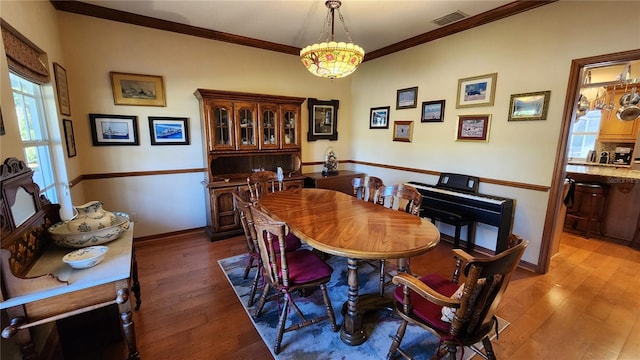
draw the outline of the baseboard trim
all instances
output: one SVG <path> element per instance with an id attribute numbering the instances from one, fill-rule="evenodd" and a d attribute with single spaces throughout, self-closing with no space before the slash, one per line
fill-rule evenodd
<path id="1" fill-rule="evenodd" d="M 187 236 L 191 236 L 196 235 L 200 233 L 206 235 L 205 227 L 196 228 L 183 230 L 165 233 L 152 235 L 141 237 L 136 237 L 134 240 L 134 245 L 137 247 L 143 246 L 153 242 L 160 241 L 170 237 Z"/>

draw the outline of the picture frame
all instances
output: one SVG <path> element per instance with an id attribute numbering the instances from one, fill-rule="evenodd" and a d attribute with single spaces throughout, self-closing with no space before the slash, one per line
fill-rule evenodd
<path id="1" fill-rule="evenodd" d="M 433 122 L 444 122 L 445 100 L 438 100 L 432 101 L 422 102 L 422 108 L 421 121 L 422 123 Z"/>
<path id="2" fill-rule="evenodd" d="M 538 91 L 540 92 L 535 92 L 516 94 L 511 94 L 509 109 L 508 121 L 546 120 L 547 116 L 550 96 L 550 91 Z"/>
<path id="3" fill-rule="evenodd" d="M 497 81 L 497 73 L 483 75 L 460 79 L 458 81 L 458 88 L 456 108 L 463 108 L 485 106 L 492 106 L 494 103 L 496 83 Z"/>
<path id="4" fill-rule="evenodd" d="M 390 106 L 385 107 L 376 107 L 370 109 L 370 120 L 369 129 L 389 129 L 389 122 Z"/>
<path id="5" fill-rule="evenodd" d="M 110 72 L 114 102 L 115 105 L 153 106 L 166 107 L 166 103 L 165 90 L 162 76 L 114 72 Z"/>
<path id="6" fill-rule="evenodd" d="M 412 137 L 413 121 L 394 121 L 394 126 L 393 141 L 406 142 L 411 142 Z"/>
<path id="7" fill-rule="evenodd" d="M 139 145 L 137 116 L 121 115 L 93 114 L 89 114 L 93 145 L 98 146 L 125 145 Z"/>
<path id="8" fill-rule="evenodd" d="M 151 141 L 151 145 L 190 145 L 189 137 L 188 118 L 184 117 L 148 117 L 149 125 L 149 130 Z"/>
<path id="9" fill-rule="evenodd" d="M 65 68 L 55 62 L 53 64 L 55 81 L 56 91 L 58 99 L 58 107 L 61 114 L 64 115 L 71 116 L 70 101 L 68 88 L 67 75 Z"/>
<path id="10" fill-rule="evenodd" d="M 490 124 L 491 114 L 479 114 L 477 115 L 462 115 L 458 116 L 458 121 L 456 137 L 456 141 L 470 141 L 487 142 L 490 128 Z"/>
<path id="11" fill-rule="evenodd" d="M 417 107 L 417 99 L 418 87 L 412 87 L 410 88 L 401 89 L 397 90 L 396 109 L 400 109 L 415 108 Z"/>
<path id="12" fill-rule="evenodd" d="M 307 136 L 308 141 L 325 140 L 334 141 L 338 139 L 337 124 L 338 119 L 337 114 L 339 106 L 339 100 L 319 100 L 315 98 L 309 98 L 307 101 L 309 116 L 309 128 Z"/>
<path id="13" fill-rule="evenodd" d="M 63 126 L 64 134 L 66 142 L 66 147 L 68 159 L 76 156 L 77 152 L 75 144 L 75 139 L 72 120 L 67 119 L 63 119 Z"/>

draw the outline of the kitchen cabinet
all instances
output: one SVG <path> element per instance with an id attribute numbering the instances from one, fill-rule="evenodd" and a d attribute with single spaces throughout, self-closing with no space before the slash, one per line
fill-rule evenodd
<path id="1" fill-rule="evenodd" d="M 598 141 L 603 142 L 626 142 L 631 143 L 635 142 L 640 126 L 640 120 L 636 119 L 635 121 L 623 121 L 617 118 L 616 112 L 620 106 L 619 101 L 622 96 L 628 92 L 623 89 L 611 87 L 607 87 L 607 91 L 612 98 L 608 103 L 614 105 L 614 109 L 610 111 L 602 110 L 600 129 L 598 137 Z"/>
<path id="2" fill-rule="evenodd" d="M 197 89 L 194 94 L 199 101 L 204 149 L 207 162 L 207 173 L 204 181 L 207 210 L 207 231 L 212 241 L 237 235 L 243 232 L 237 215 L 234 210 L 232 192 L 236 190 L 246 191 L 246 179 L 251 172 L 257 169 L 276 171 L 278 167 L 282 168 L 285 175 L 284 188 L 302 188 L 304 177 L 300 174 L 301 168 L 301 106 L 306 98 L 201 89 Z"/>

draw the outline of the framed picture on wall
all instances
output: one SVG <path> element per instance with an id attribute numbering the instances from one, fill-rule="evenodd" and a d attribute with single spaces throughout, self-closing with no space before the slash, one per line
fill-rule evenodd
<path id="1" fill-rule="evenodd" d="M 63 124 L 64 132 L 66 143 L 67 154 L 69 158 L 74 157 L 77 155 L 75 143 L 75 140 L 72 121 L 67 119 L 63 119 Z"/>
<path id="2" fill-rule="evenodd" d="M 540 92 L 536 92 L 517 94 L 512 94 L 510 100 L 508 121 L 535 120 L 546 120 L 547 116 L 550 95 L 550 91 L 542 91 Z"/>
<path id="3" fill-rule="evenodd" d="M 418 87 L 412 87 L 410 88 L 401 89 L 397 90 L 397 96 L 396 109 L 417 108 L 417 99 Z"/>
<path id="4" fill-rule="evenodd" d="M 188 118 L 164 117 L 148 117 L 151 141 L 151 145 L 188 145 L 189 143 Z"/>
<path id="5" fill-rule="evenodd" d="M 458 88 L 456 108 L 461 108 L 485 106 L 492 106 L 494 103 L 495 92 L 497 77 L 497 73 L 492 73 L 458 80 Z"/>
<path id="6" fill-rule="evenodd" d="M 407 142 L 411 142 L 412 134 L 413 121 L 394 121 L 394 128 L 393 141 Z"/>
<path id="7" fill-rule="evenodd" d="M 436 101 L 430 101 L 422 103 L 422 109 L 421 122 L 443 122 L 444 116 L 445 104 L 445 100 L 438 100 Z"/>
<path id="8" fill-rule="evenodd" d="M 59 110 L 61 114 L 69 116 L 71 115 L 69 93 L 68 89 L 67 76 L 66 70 L 59 64 L 54 62 L 53 64 L 54 70 L 56 90 L 58 101 Z"/>
<path id="9" fill-rule="evenodd" d="M 307 99 L 309 114 L 309 122 L 308 141 L 325 140 L 338 140 L 337 123 L 337 113 L 339 105 L 339 100 L 329 100 L 325 101 L 312 98 Z"/>
<path id="10" fill-rule="evenodd" d="M 491 114 L 482 114 L 480 115 L 464 115 L 458 116 L 458 122 L 456 138 L 457 141 L 477 141 L 484 142 L 488 141 L 488 136 Z"/>
<path id="11" fill-rule="evenodd" d="M 157 106 L 166 107 L 165 91 L 162 76 L 135 74 L 115 72 L 110 72 L 114 102 L 115 105 Z"/>
<path id="12" fill-rule="evenodd" d="M 384 107 L 378 107 L 370 109 L 370 124 L 369 129 L 389 129 L 389 120 L 390 106 Z"/>
<path id="13" fill-rule="evenodd" d="M 137 121 L 137 116 L 119 115 L 89 114 L 93 145 L 98 146 L 123 145 L 139 145 Z"/>

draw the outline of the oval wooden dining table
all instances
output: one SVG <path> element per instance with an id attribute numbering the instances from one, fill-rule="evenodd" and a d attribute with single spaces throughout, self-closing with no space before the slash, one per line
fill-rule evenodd
<path id="1" fill-rule="evenodd" d="M 301 188 L 266 194 L 259 200 L 258 205 L 271 216 L 288 224 L 290 231 L 312 247 L 326 253 L 347 258 L 348 290 L 345 316 L 340 335 L 343 342 L 349 345 L 359 345 L 366 341 L 367 335 L 362 325 L 363 310 L 359 304 L 357 268 L 359 259 L 405 259 L 425 253 L 436 246 L 440 238 L 439 230 L 429 221 L 416 216 L 361 200 L 347 194 L 331 190 L 321 189 Z"/>

